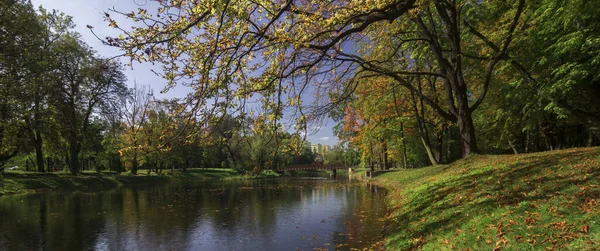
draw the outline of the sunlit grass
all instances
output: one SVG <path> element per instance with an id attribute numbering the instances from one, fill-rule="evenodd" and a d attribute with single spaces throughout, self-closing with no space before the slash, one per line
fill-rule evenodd
<path id="1" fill-rule="evenodd" d="M 600 244 L 600 148 L 581 148 L 524 155 L 474 156 L 450 165 L 442 165 L 419 169 L 390 172 L 377 177 L 376 181 L 390 189 L 389 198 L 392 213 L 388 217 L 392 225 L 388 234 L 387 245 L 390 250 L 463 250 L 495 250 L 499 249 L 514 250 L 597 250 Z"/>

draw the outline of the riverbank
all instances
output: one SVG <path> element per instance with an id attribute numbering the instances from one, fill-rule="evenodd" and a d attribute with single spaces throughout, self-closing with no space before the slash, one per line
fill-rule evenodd
<path id="1" fill-rule="evenodd" d="M 394 171 L 379 174 L 372 181 L 387 188 L 389 192 L 387 198 L 391 212 L 388 218 L 390 224 L 387 230 L 386 246 L 388 250 L 583 250 L 597 250 L 600 244 L 600 148 L 580 148 L 521 155 L 476 155 L 449 165 L 441 165 L 418 169 Z"/>
<path id="2" fill-rule="evenodd" d="M 241 174 L 233 169 L 189 169 L 186 171 L 176 170 L 174 171 L 166 170 L 160 175 L 153 174 L 148 175 L 142 170 L 136 175 L 132 175 L 128 173 L 117 174 L 115 173 L 105 173 L 85 172 L 77 176 L 73 176 L 65 173 L 45 173 L 23 172 L 5 172 L 0 179 L 0 195 L 54 191 L 95 191 L 112 189 L 120 186 L 139 185 L 147 185 L 163 183 L 173 181 L 187 181 L 202 180 L 221 179 L 225 180 L 232 179 L 249 179 L 277 177 L 281 175 L 272 171 L 265 171 L 259 175 L 247 175 Z"/>

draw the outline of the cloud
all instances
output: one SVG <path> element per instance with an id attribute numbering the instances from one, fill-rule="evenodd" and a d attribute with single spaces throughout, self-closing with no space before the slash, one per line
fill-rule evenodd
<path id="1" fill-rule="evenodd" d="M 318 139 L 322 140 L 325 141 L 325 140 L 329 140 L 329 137 L 322 137 Z"/>

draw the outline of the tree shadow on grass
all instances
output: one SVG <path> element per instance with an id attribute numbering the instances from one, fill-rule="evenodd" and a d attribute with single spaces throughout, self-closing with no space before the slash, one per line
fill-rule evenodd
<path id="1" fill-rule="evenodd" d="M 560 152 L 528 155 L 516 157 L 513 163 L 500 162 L 501 165 L 481 171 L 483 167 L 489 166 L 484 163 L 478 168 L 473 168 L 462 174 L 443 178 L 434 182 L 420 185 L 417 190 L 411 192 L 403 205 L 398 205 L 396 211 L 401 213 L 395 216 L 395 222 L 390 228 L 394 234 L 402 232 L 406 236 L 394 236 L 388 244 L 392 247 L 409 247 L 406 249 L 417 249 L 423 245 L 430 234 L 445 233 L 459 228 L 474 216 L 494 211 L 502 207 L 514 206 L 523 202 L 532 202 L 549 200 L 569 187 L 587 183 L 598 179 L 600 172 L 599 166 L 588 166 L 576 169 L 572 166 L 597 157 L 597 149 L 571 152 Z M 600 198 L 600 190 L 588 190 L 577 194 L 576 201 L 581 202 L 587 198 Z M 451 166 L 447 166 L 444 171 L 448 171 Z M 486 160 L 496 160 L 492 158 Z"/>

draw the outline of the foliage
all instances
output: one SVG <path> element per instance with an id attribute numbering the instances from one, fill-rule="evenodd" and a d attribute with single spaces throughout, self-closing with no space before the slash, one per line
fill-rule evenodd
<path id="1" fill-rule="evenodd" d="M 18 112 L 28 106 L 24 100 L 28 99 L 28 93 L 21 91 L 20 87 L 29 83 L 37 76 L 39 66 L 36 61 L 42 41 L 41 32 L 42 26 L 35 13 L 31 4 L 25 1 L 0 1 L 0 37 L 0 159 L 0 169 L 5 161 L 15 156 L 20 148 L 27 147 L 20 138 L 25 137 L 25 125 L 22 114 Z"/>
<path id="2" fill-rule="evenodd" d="M 592 73 L 596 67 L 597 32 L 594 3 L 579 1 L 561 10 L 561 0 L 492 2 L 399 1 L 340 1 L 330 4 L 288 1 L 276 5 L 249 1 L 202 4 L 190 1 L 160 1 L 156 10 L 139 9 L 130 13 L 111 9 L 103 16 L 110 26 L 122 32 L 122 36 L 103 39 L 106 44 L 121 48 L 132 61 L 159 63 L 164 68 L 160 73 L 168 82 L 167 90 L 178 83 L 192 86 L 193 92 L 188 97 L 176 100 L 154 100 L 145 86 L 126 90 L 122 66 L 117 62 L 97 56 L 73 30 L 72 18 L 58 12 L 41 9 L 37 12 L 25 1 L 4 1 L 3 32 L 23 36 L 16 45 L 3 40 L 3 92 L 1 136 L 1 154 L 5 161 L 19 152 L 36 151 L 36 165 L 39 171 L 67 166 L 75 175 L 84 163 L 98 163 L 96 169 L 130 169 L 134 175 L 139 167 L 157 171 L 198 166 L 236 167 L 240 170 L 257 172 L 299 162 L 310 162 L 310 154 L 302 146 L 301 131 L 306 132 L 308 123 L 328 113 L 340 122 L 336 133 L 350 148 L 359 150 L 363 167 L 414 167 L 449 162 L 483 149 L 487 152 L 524 152 L 595 144 L 597 110 L 594 95 L 597 85 Z M 296 119 L 295 133 L 284 131 L 282 121 L 287 115 Z M 126 18 L 139 25 L 130 29 L 120 26 L 116 16 Z M 354 163 L 336 152 L 327 161 Z M 251 100 L 258 101 L 261 107 L 251 108 L 246 105 Z M 580 93 L 584 94 L 582 99 L 574 99 Z M 66 154 L 56 149 L 69 149 Z"/>

